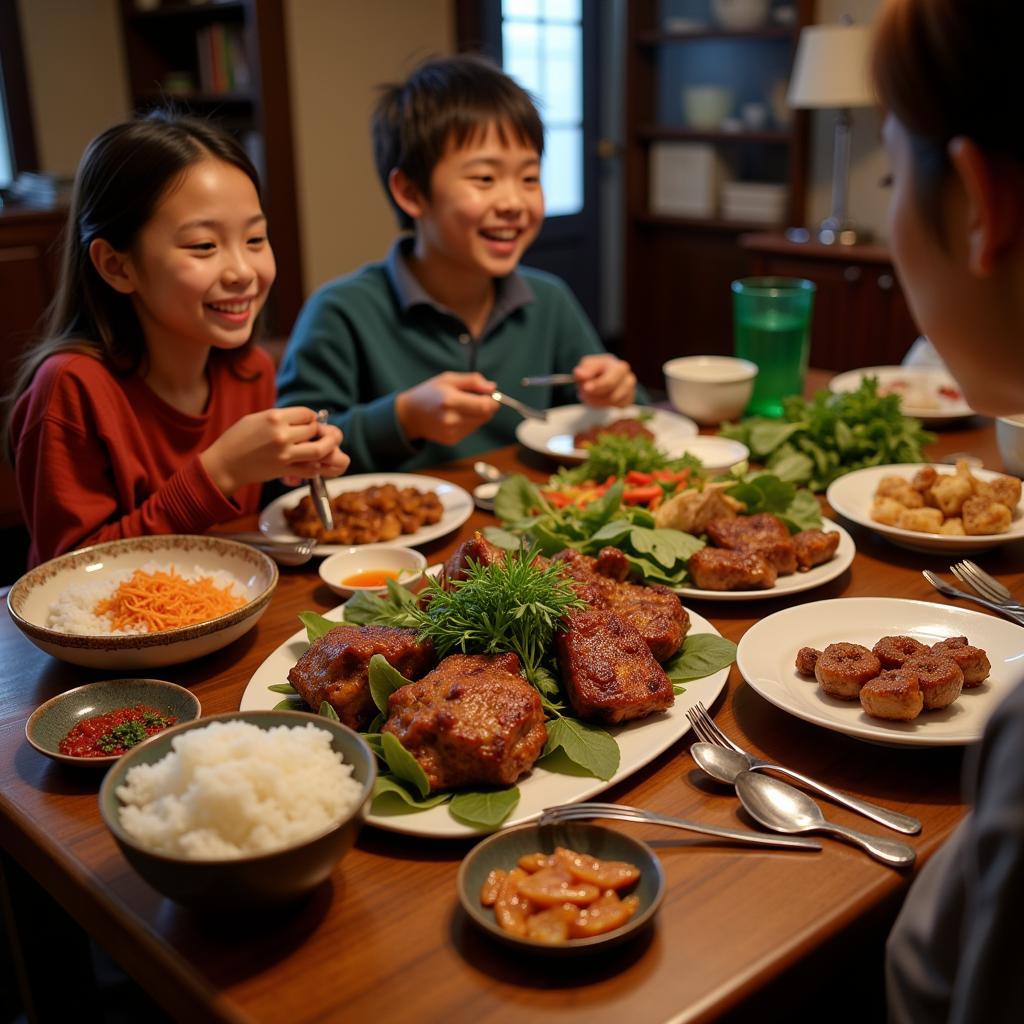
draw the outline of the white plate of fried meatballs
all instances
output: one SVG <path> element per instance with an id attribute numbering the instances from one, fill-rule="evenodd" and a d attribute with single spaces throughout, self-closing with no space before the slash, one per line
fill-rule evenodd
<path id="1" fill-rule="evenodd" d="M 960 463 L 955 467 L 939 464 L 910 464 L 879 466 L 860 470 L 839 477 L 829 487 L 825 498 L 834 511 L 857 524 L 873 529 L 891 542 L 913 550 L 951 554 L 975 552 L 1024 538 L 1024 502 L 1021 498 L 1021 482 L 1017 478 Z"/>
<path id="2" fill-rule="evenodd" d="M 986 719 L 1000 699 L 1021 676 L 1020 657 L 1024 633 L 1018 625 L 982 613 L 925 602 L 887 598 L 844 598 L 791 607 L 763 619 L 748 630 L 738 645 L 737 664 L 746 681 L 769 702 L 805 720 L 854 737 L 894 745 L 950 746 L 970 744 L 980 738 Z"/>

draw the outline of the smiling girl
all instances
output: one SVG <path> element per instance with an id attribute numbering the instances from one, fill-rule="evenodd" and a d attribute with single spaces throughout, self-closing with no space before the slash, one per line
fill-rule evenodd
<path id="1" fill-rule="evenodd" d="M 5 442 L 14 459 L 20 502 L 31 535 L 30 566 L 67 550 L 104 540 L 157 533 L 193 533 L 258 509 L 261 483 L 280 476 L 340 475 L 348 465 L 338 428 L 318 425 L 314 410 L 299 406 L 274 409 L 273 363 L 251 343 L 254 325 L 276 273 L 254 167 L 237 142 L 205 122 L 158 112 L 108 129 L 90 144 L 79 167 L 64 244 L 59 288 L 43 339 L 26 354 L 8 401 Z"/>

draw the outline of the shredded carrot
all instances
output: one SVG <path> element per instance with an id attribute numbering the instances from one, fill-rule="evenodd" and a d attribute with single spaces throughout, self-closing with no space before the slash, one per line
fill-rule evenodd
<path id="1" fill-rule="evenodd" d="M 227 613 L 243 605 L 246 599 L 232 593 L 230 585 L 219 589 L 211 577 L 202 576 L 194 580 L 187 579 L 178 574 L 172 566 L 169 572 L 158 570 L 151 573 L 137 569 L 130 578 L 121 583 L 111 596 L 98 602 L 94 609 L 94 615 L 110 615 L 113 630 L 137 629 L 142 626 L 145 632 L 157 632 L 197 624 Z"/>

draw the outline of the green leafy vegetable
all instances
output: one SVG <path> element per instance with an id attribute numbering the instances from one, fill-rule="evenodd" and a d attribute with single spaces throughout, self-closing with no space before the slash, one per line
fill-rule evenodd
<path id="1" fill-rule="evenodd" d="M 813 491 L 822 491 L 840 475 L 863 467 L 893 463 L 923 462 L 922 448 L 936 439 L 917 420 L 901 414 L 899 395 L 878 395 L 878 378 L 866 377 L 856 391 L 840 394 L 819 390 L 810 401 L 796 396 L 785 399 L 782 421 L 754 417 L 721 427 L 721 435 L 743 441 L 750 449 L 752 457 L 782 479 L 809 486 Z"/>
<path id="2" fill-rule="evenodd" d="M 670 680 L 675 685 L 706 677 L 730 665 L 735 661 L 736 645 L 723 637 L 712 634 L 695 634 L 687 637 L 680 651 L 663 666 Z"/>
<path id="3" fill-rule="evenodd" d="M 604 433 L 586 446 L 587 456 L 583 463 L 573 468 L 560 470 L 552 482 L 558 484 L 576 484 L 587 480 L 604 481 L 610 476 L 623 477 L 629 469 L 647 473 L 659 469 L 670 469 L 677 470 L 689 467 L 699 474 L 703 467 L 699 459 L 689 454 L 676 458 L 670 458 L 653 443 L 651 439 L 641 436 L 627 436 L 622 434 Z"/>
<path id="4" fill-rule="evenodd" d="M 287 683 L 281 683 L 279 684 L 272 684 L 268 686 L 268 689 L 273 692 L 289 695 L 298 695 L 294 687 Z"/>
<path id="5" fill-rule="evenodd" d="M 370 660 L 368 672 L 369 687 L 374 703 L 381 714 L 386 715 L 388 711 L 388 697 L 396 690 L 403 686 L 408 685 L 411 681 L 406 678 L 396 669 L 380 654 L 374 654 Z"/>
<path id="6" fill-rule="evenodd" d="M 615 739 L 604 730 L 573 718 L 559 717 L 547 723 L 548 739 L 541 756 L 545 756 L 560 747 L 570 759 L 599 779 L 606 780 L 612 777 L 618 769 L 620 761 L 620 751 Z"/>
<path id="7" fill-rule="evenodd" d="M 403 813 L 418 812 L 444 803 L 451 798 L 451 793 L 445 792 L 422 797 L 415 794 L 393 776 L 379 773 L 375 781 L 372 809 L 377 813 Z"/>
<path id="8" fill-rule="evenodd" d="M 411 784 L 418 792 L 421 798 L 426 798 L 430 792 L 430 784 L 425 772 L 414 756 L 406 750 L 396 736 L 389 732 L 381 733 L 381 743 L 384 759 L 392 773 L 398 778 Z"/>
<path id="9" fill-rule="evenodd" d="M 474 792 L 463 792 L 455 794 L 452 798 L 449 810 L 452 817 L 468 826 L 478 828 L 494 828 L 507 818 L 518 804 L 520 797 L 520 793 L 517 787 L 513 786 L 505 789 Z"/>
<path id="10" fill-rule="evenodd" d="M 273 710 L 301 710 L 301 708 L 297 708 L 295 700 L 284 699 L 273 706 Z"/>
<path id="11" fill-rule="evenodd" d="M 326 700 L 321 702 L 318 712 L 319 715 L 334 721 L 340 721 L 339 717 L 333 707 Z"/>
<path id="12" fill-rule="evenodd" d="M 311 644 L 342 623 L 328 619 L 314 612 L 301 612 L 298 617 L 306 627 L 308 640 Z"/>

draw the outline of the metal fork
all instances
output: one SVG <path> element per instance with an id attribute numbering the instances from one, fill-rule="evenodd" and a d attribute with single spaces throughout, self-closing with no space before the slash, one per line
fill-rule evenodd
<path id="1" fill-rule="evenodd" d="M 928 570 L 922 570 L 922 574 L 929 583 L 938 591 L 948 597 L 955 599 L 967 599 L 1003 615 L 1020 625 L 1024 625 L 1024 612 L 1020 612 L 1005 605 L 957 588 L 947 583 L 933 573 Z"/>
<path id="2" fill-rule="evenodd" d="M 547 421 L 547 412 L 530 406 L 499 391 L 493 391 L 490 396 L 493 400 L 514 410 L 527 419 L 535 419 L 543 421 Z"/>
<path id="3" fill-rule="evenodd" d="M 951 566 L 950 571 L 962 582 L 970 586 L 982 596 L 1017 612 L 1024 613 L 1024 607 L 1002 583 L 980 568 L 976 563 L 966 559 Z"/>
<path id="4" fill-rule="evenodd" d="M 720 730 L 707 711 L 702 702 L 698 702 L 687 711 L 687 716 L 698 737 L 705 742 L 730 749 L 741 756 L 747 761 L 750 770 L 772 770 L 797 781 L 833 801 L 888 827 L 905 834 L 915 834 L 921 831 L 921 822 L 916 818 L 891 810 L 842 792 L 790 768 L 751 754 L 736 744 Z"/>
<path id="5" fill-rule="evenodd" d="M 538 822 L 541 826 L 577 820 L 600 818 L 649 823 L 708 835 L 736 842 L 762 846 L 809 850 L 820 850 L 821 846 L 816 841 L 746 830 L 741 830 L 704 824 L 664 815 L 627 805 L 595 802 L 583 802 L 545 808 Z"/>

